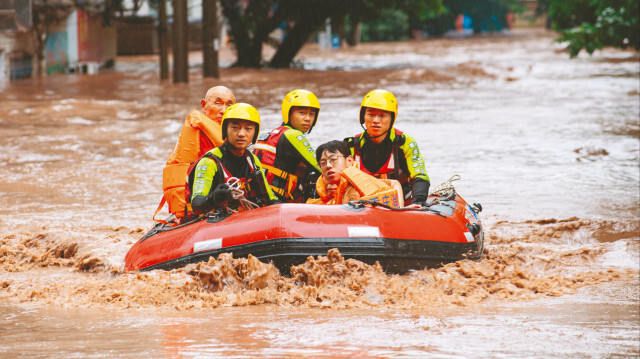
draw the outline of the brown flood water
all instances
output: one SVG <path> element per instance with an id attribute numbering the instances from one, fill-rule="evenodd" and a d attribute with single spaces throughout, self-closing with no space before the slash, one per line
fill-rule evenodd
<path id="1" fill-rule="evenodd" d="M 634 52 L 608 50 L 570 60 L 548 31 L 520 30 L 507 34 L 474 38 L 367 44 L 354 49 L 322 51 L 309 44 L 298 57 L 301 69 L 273 70 L 222 69 L 220 81 L 200 77 L 201 54 L 192 53 L 189 85 L 158 81 L 157 60 L 152 57 L 119 57 L 115 70 L 92 76 L 56 76 L 13 83 L 0 90 L 0 350 L 7 357 L 164 357 L 168 358 L 213 357 L 355 357 L 359 358 L 492 357 L 636 357 L 640 355 L 639 253 L 640 249 L 640 60 Z M 483 204 L 482 218 L 486 229 L 486 251 L 482 260 L 453 263 L 440 268 L 390 276 L 377 267 L 342 258 L 336 251 L 293 268 L 290 278 L 282 276 L 271 266 L 254 259 L 223 257 L 169 272 L 121 273 L 120 268 L 128 248 L 152 226 L 151 217 L 161 196 L 161 172 L 187 113 L 196 106 L 208 87 L 221 83 L 233 89 L 238 100 L 258 107 L 266 130 L 279 125 L 281 97 L 293 88 L 307 88 L 318 95 L 322 107 L 319 122 L 309 138 L 314 146 L 359 132 L 357 119 L 360 100 L 372 88 L 391 90 L 399 99 L 398 128 L 413 135 L 420 144 L 434 186 L 459 173 L 462 179 L 454 184 L 464 199 Z M 233 55 L 225 48 L 221 62 L 230 65 Z"/>

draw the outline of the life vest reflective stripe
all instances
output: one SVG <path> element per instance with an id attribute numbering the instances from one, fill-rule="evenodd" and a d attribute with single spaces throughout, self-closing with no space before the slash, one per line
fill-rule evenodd
<path id="1" fill-rule="evenodd" d="M 284 126 L 280 126 L 269 132 L 267 138 L 260 136 L 254 148 L 254 152 L 260 160 L 262 167 L 266 170 L 265 177 L 271 188 L 274 192 L 283 198 L 294 199 L 292 194 L 297 185 L 298 181 L 297 176 L 274 166 L 277 153 L 277 145 L 285 131 L 291 128 Z M 274 184 L 275 176 L 283 180 L 278 181 Z"/>
<path id="2" fill-rule="evenodd" d="M 398 179 L 400 175 L 399 173 L 402 169 L 398 168 L 398 159 L 400 147 L 402 146 L 401 140 L 403 132 L 397 129 L 393 129 L 389 132 L 389 136 L 394 135 L 392 140 L 392 149 L 388 158 L 384 165 L 374 173 L 370 171 L 363 165 L 360 151 L 363 140 L 364 133 L 359 134 L 354 137 L 354 160 L 362 171 L 377 178 L 386 179 Z"/>
<path id="3" fill-rule="evenodd" d="M 266 134 L 266 139 L 264 134 L 259 137 L 257 142 L 254 147 L 254 154 L 259 158 L 261 163 L 268 165 L 273 165 L 275 161 L 277 152 L 277 145 L 283 133 L 289 128 L 284 126 L 280 126 Z"/>
<path id="4" fill-rule="evenodd" d="M 272 153 L 275 157 L 276 151 L 276 147 L 268 144 L 264 142 L 258 141 L 254 146 L 254 153 L 259 154 L 256 152 L 261 151 L 266 151 Z M 261 162 L 262 164 L 262 159 Z"/>
<path id="5" fill-rule="evenodd" d="M 154 222 L 166 223 L 167 222 L 154 218 L 166 202 L 170 213 L 174 214 L 178 218 L 183 218 L 186 201 L 184 192 L 188 169 L 190 164 L 198 159 L 203 154 L 215 147 L 220 146 L 223 142 L 221 134 L 221 126 L 217 123 L 199 111 L 194 109 L 187 117 L 174 148 L 166 163 L 163 173 L 163 197 L 153 217 Z M 200 141 L 203 133 L 209 141 Z"/>
<path id="6" fill-rule="evenodd" d="M 363 172 L 373 176 L 377 178 L 384 179 L 390 179 L 394 172 L 395 168 L 395 164 L 394 151 L 392 150 L 390 155 L 386 162 L 375 174 L 366 169 L 362 163 L 362 159 L 359 153 L 353 157 L 355 161 Z"/>

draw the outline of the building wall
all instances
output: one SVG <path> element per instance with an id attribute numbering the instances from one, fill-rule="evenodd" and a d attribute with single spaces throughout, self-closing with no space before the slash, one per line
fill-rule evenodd
<path id="1" fill-rule="evenodd" d="M 96 69 L 111 66 L 115 63 L 117 46 L 116 39 L 116 31 L 114 26 L 103 27 L 103 20 L 101 15 L 90 15 L 79 10 L 72 10 L 66 18 L 57 23 L 52 23 L 47 26 L 48 32 L 44 46 L 44 57 L 42 64 L 45 74 L 63 73 L 79 71 L 83 71 L 87 68 Z M 7 22 L 8 27 L 0 28 L 0 86 L 9 81 L 32 76 L 36 73 L 39 63 L 36 48 L 37 44 L 34 30 L 20 31 L 11 22 Z"/>
<path id="2" fill-rule="evenodd" d="M 33 45 L 33 31 L 4 30 L 6 31 L 0 31 L 0 63 L 0 83 L 3 84 L 9 81 L 29 77 L 34 73 L 36 61 L 35 49 Z"/>
<path id="3" fill-rule="evenodd" d="M 49 32 L 45 43 L 44 56 L 44 61 L 45 73 L 49 75 L 57 73 L 66 73 L 69 66 L 70 58 L 69 48 L 72 43 L 70 40 L 66 22 L 63 22 L 49 27 Z"/>
<path id="4" fill-rule="evenodd" d="M 98 15 L 90 15 L 79 10 L 75 10 L 70 13 L 65 22 L 50 27 L 49 33 L 45 46 L 45 66 L 47 74 L 66 72 L 84 71 L 79 67 L 89 64 L 101 67 L 111 66 L 115 62 L 116 54 L 116 35 L 115 26 L 103 27 L 102 17 Z"/>

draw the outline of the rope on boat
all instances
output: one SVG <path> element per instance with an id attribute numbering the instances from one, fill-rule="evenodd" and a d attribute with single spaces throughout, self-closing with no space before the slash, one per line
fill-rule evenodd
<path id="1" fill-rule="evenodd" d="M 418 208 L 408 207 L 402 207 L 398 208 L 389 206 L 385 204 L 369 200 L 359 200 L 357 201 L 350 201 L 348 204 L 354 207 L 367 205 L 371 205 L 373 207 L 380 207 L 388 209 L 394 211 L 425 211 L 429 210 L 429 206 L 423 206 Z"/>
<path id="2" fill-rule="evenodd" d="M 460 175 L 455 174 L 446 181 L 437 186 L 429 191 L 429 196 L 438 196 L 430 202 L 430 205 L 436 205 L 440 204 L 450 206 L 447 201 L 454 199 L 457 193 L 452 183 L 453 182 L 461 179 Z"/>
<path id="3" fill-rule="evenodd" d="M 446 181 L 442 183 L 438 186 L 429 191 L 429 195 L 444 197 L 449 197 L 451 194 L 451 192 L 455 193 L 455 189 L 452 183 L 453 182 L 461 179 L 460 175 L 455 174 Z"/>
<path id="4" fill-rule="evenodd" d="M 430 196 L 439 196 L 436 198 L 429 204 L 431 205 L 438 204 L 447 205 L 451 205 L 446 202 L 454 198 L 456 194 L 456 191 L 452 183 L 453 182 L 461 179 L 460 175 L 455 174 L 448 179 L 448 180 L 431 190 L 429 193 Z M 480 213 L 482 210 L 482 206 L 478 203 L 468 204 L 476 213 Z"/>

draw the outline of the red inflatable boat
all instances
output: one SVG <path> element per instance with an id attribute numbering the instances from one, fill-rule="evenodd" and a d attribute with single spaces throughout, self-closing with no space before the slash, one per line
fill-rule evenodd
<path id="1" fill-rule="evenodd" d="M 132 246 L 125 258 L 124 271 L 180 268 L 189 263 L 204 261 L 229 251 L 237 258 L 251 254 L 264 262 L 272 262 L 287 276 L 291 266 L 303 263 L 310 256 L 326 255 L 328 250 L 336 247 L 345 258 L 352 258 L 371 264 L 377 261 L 390 273 L 403 273 L 409 270 L 438 266 L 444 263 L 465 259 L 479 259 L 482 253 L 484 237 L 481 223 L 477 214 L 481 209 L 480 205 L 469 206 L 457 193 L 453 192 L 446 197 L 429 197 L 428 206 L 420 209 L 390 209 L 378 204 L 364 201 L 340 205 L 281 204 L 225 215 L 212 213 L 177 227 L 158 225 Z"/>

